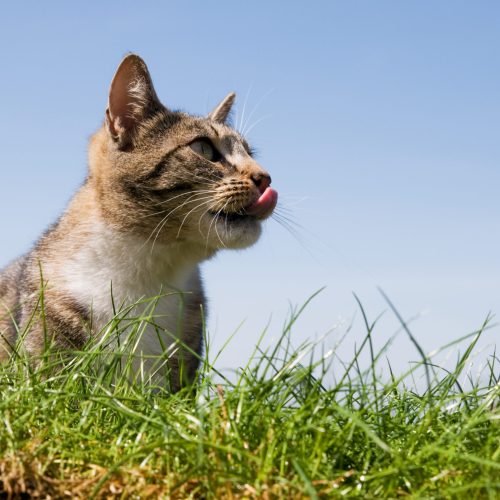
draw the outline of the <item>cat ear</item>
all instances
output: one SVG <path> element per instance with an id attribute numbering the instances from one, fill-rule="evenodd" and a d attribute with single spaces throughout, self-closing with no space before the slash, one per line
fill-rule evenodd
<path id="1" fill-rule="evenodd" d="M 141 58 L 134 54 L 129 54 L 121 62 L 112 81 L 109 94 L 108 107 L 106 111 L 106 119 L 107 127 L 112 137 L 122 146 L 128 143 L 140 122 L 157 111 L 163 108 L 156 94 L 147 66 Z"/>
<path id="2" fill-rule="evenodd" d="M 229 115 L 236 96 L 234 92 L 227 95 L 220 103 L 208 116 L 208 118 L 217 122 L 221 123 L 225 123 Z"/>

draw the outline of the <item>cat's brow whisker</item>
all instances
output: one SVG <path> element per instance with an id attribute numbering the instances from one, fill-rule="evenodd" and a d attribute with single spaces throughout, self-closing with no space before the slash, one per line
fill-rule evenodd
<path id="1" fill-rule="evenodd" d="M 251 92 L 253 84 L 251 83 L 248 90 L 247 90 L 244 101 L 243 106 L 242 112 L 240 117 L 239 124 L 237 128 L 240 132 L 242 130 L 246 108 L 249 96 Z"/>
<path id="2" fill-rule="evenodd" d="M 276 90 L 273 88 L 269 90 L 259 99 L 259 100 L 252 110 L 247 119 L 247 124 L 246 122 L 244 129 L 243 127 L 242 135 L 247 135 L 251 129 L 257 124 L 255 123 L 251 126 L 249 131 L 247 126 L 255 112 L 256 112 L 265 99 L 273 92 Z M 261 121 L 263 119 L 259 119 L 257 123 Z"/>
<path id="3" fill-rule="evenodd" d="M 268 114 L 263 116 L 257 120 L 251 125 L 246 129 L 244 134 L 245 136 L 249 134 L 258 124 L 272 116 L 271 114 Z"/>

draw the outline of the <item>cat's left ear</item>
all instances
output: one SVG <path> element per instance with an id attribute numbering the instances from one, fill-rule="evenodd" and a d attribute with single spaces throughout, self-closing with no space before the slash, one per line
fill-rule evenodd
<path id="1" fill-rule="evenodd" d="M 108 106 L 106 110 L 106 122 L 108 131 L 121 148 L 130 143 L 140 123 L 161 109 L 165 109 L 157 97 L 147 66 L 141 58 L 134 54 L 129 54 L 121 62 L 116 72 L 110 87 Z"/>
<path id="2" fill-rule="evenodd" d="M 219 104 L 208 116 L 208 118 L 217 122 L 221 123 L 225 123 L 231 111 L 236 95 L 234 92 L 227 95 Z"/>

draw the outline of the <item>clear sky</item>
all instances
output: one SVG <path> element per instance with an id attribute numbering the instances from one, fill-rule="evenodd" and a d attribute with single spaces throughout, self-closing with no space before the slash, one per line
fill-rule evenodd
<path id="1" fill-rule="evenodd" d="M 195 2 L 86 1 L 82 2 L 11 2 L 2 6 L 0 17 L 1 75 L 0 162 L 0 266 L 27 250 L 43 229 L 58 216 L 85 176 L 87 138 L 102 122 L 109 84 L 121 57 L 130 50 L 139 53 L 148 63 L 159 96 L 167 106 L 205 115 L 229 90 L 238 92 L 236 122 L 259 152 L 259 161 L 271 172 L 282 208 L 299 225 L 296 238 L 272 220 L 266 223 L 265 235 L 255 247 L 242 252 L 224 252 L 203 267 L 210 304 L 209 330 L 215 349 L 244 321 L 238 334 L 218 363 L 222 367 L 235 368 L 245 362 L 263 328 L 270 322 L 266 341 L 271 342 L 280 331 L 290 305 L 300 305 L 317 289 L 327 286 L 295 326 L 295 343 L 317 338 L 335 326 L 325 343 L 331 348 L 354 317 L 354 328 L 342 344 L 341 355 L 349 358 L 364 329 L 352 293 L 357 293 L 371 319 L 385 311 L 375 332 L 375 343 L 380 346 L 398 326 L 376 288 L 381 286 L 406 318 L 414 317 L 412 330 L 427 352 L 479 327 L 489 312 L 500 313 L 500 3 L 493 1 L 445 1 Z M 400 335 L 389 356 L 398 370 L 419 357 L 410 342 Z M 499 337 L 499 327 L 489 331 L 482 345 L 491 346 Z"/>

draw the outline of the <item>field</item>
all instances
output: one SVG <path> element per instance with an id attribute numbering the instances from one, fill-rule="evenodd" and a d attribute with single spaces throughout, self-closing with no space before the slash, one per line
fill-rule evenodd
<path id="1" fill-rule="evenodd" d="M 488 319 L 481 329 L 460 340 L 461 351 L 454 370 L 445 371 L 434 365 L 423 353 L 404 322 L 401 327 L 422 355 L 422 363 L 411 366 L 404 376 L 381 375 L 380 365 L 389 366 L 385 347 L 376 353 L 371 342 L 375 326 L 365 317 L 366 335 L 349 362 L 341 362 L 334 351 L 322 352 L 322 346 L 310 344 L 291 349 L 293 325 L 301 310 L 293 312 L 279 342 L 270 350 L 258 346 L 232 380 L 213 368 L 218 354 L 208 351 L 200 370 L 199 383 L 174 395 L 145 383 L 129 384 L 126 361 L 104 342 L 94 344 L 65 363 L 47 354 L 35 372 L 20 349 L 10 362 L 0 368 L 0 498 L 17 498 L 24 495 L 46 498 L 392 498 L 497 498 L 500 490 L 499 363 L 495 352 L 491 352 L 481 377 L 463 381 L 475 344 L 488 327 Z M 111 337 L 119 331 L 127 311 L 123 311 L 109 330 Z M 135 318 L 131 325 L 138 336 L 149 317 Z M 418 393 L 412 381 L 418 373 L 426 386 Z M 331 363 L 342 366 L 342 376 L 332 377 Z M 358 360 L 367 353 L 372 362 L 364 369 Z"/>

